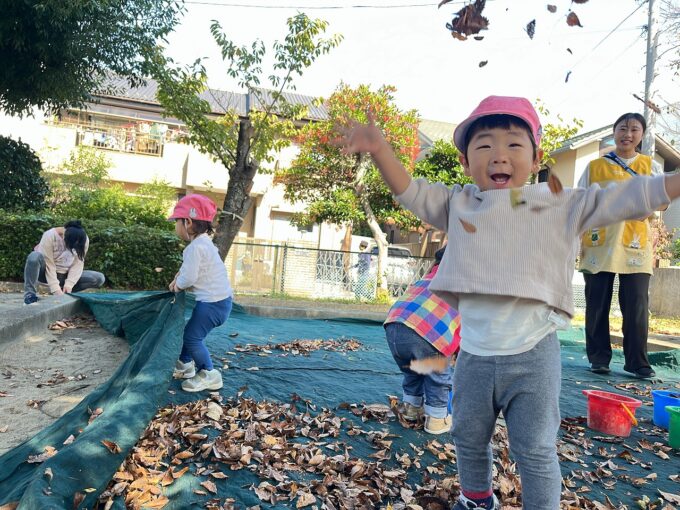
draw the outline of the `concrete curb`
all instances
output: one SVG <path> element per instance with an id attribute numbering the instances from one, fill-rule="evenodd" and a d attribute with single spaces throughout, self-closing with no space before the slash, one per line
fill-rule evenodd
<path id="1" fill-rule="evenodd" d="M 370 321 L 383 322 L 386 317 L 386 313 L 370 312 L 350 311 L 315 309 L 288 307 L 259 305 L 249 304 L 243 304 L 235 302 L 248 313 L 252 315 L 275 318 L 296 318 L 319 319 L 352 320 L 366 320 Z"/>
<path id="2" fill-rule="evenodd" d="M 59 296 L 46 300 L 42 300 L 32 305 L 17 307 L 11 310 L 11 316 L 0 317 L 0 344 L 43 334 L 47 327 L 53 322 L 86 310 L 86 307 L 81 300 L 70 296 Z"/>
<path id="3" fill-rule="evenodd" d="M 648 351 L 661 351 L 680 348 L 680 337 L 668 335 L 654 334 L 649 334 L 647 343 Z M 623 346 L 623 336 L 619 333 L 610 333 L 611 342 Z"/>

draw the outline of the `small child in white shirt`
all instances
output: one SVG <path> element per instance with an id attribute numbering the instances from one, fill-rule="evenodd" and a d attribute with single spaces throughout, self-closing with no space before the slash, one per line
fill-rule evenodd
<path id="1" fill-rule="evenodd" d="M 228 319 L 232 306 L 233 293 L 226 270 L 217 248 L 208 235 L 213 233 L 212 222 L 216 213 L 216 206 L 210 198 L 195 193 L 184 197 L 177 203 L 169 220 L 175 220 L 175 231 L 180 238 L 191 243 L 183 250 L 183 262 L 179 271 L 169 286 L 170 291 L 177 292 L 188 289 L 196 296 L 196 305 L 184 331 L 182 351 L 175 367 L 175 373 L 178 377 L 183 378 L 182 389 L 189 392 L 220 389 L 223 385 L 221 373 L 213 367 L 209 352 L 203 341 L 212 329 L 221 325 Z"/>

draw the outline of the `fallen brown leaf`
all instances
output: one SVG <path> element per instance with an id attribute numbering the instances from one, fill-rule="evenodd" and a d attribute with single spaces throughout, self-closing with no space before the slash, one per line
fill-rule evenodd
<path id="1" fill-rule="evenodd" d="M 116 454 L 121 453 L 121 450 L 119 446 L 115 442 L 107 440 L 102 440 L 101 442 L 111 453 Z"/>

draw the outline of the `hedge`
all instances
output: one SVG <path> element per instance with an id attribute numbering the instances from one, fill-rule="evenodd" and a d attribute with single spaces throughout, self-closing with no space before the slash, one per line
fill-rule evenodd
<path id="1" fill-rule="evenodd" d="M 99 220 L 82 220 L 90 241 L 90 245 L 85 264 L 86 268 L 102 272 L 106 275 L 107 285 L 124 289 L 159 289 L 166 288 L 181 264 L 184 244 L 173 232 L 138 225 L 126 226 L 109 221 Z M 0 233 L 0 279 L 22 281 L 26 257 L 40 240 L 42 233 L 50 228 L 62 225 L 71 218 L 62 218 L 52 215 L 23 214 L 0 211 L 0 221 L 3 227 Z"/>

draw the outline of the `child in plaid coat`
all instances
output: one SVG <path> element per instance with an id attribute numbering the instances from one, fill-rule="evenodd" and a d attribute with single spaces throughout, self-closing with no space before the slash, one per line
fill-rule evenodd
<path id="1" fill-rule="evenodd" d="M 445 248 L 441 248 L 435 255 L 435 264 L 425 277 L 411 285 L 406 291 L 393 305 L 384 324 L 388 345 L 395 361 L 403 373 L 403 388 L 404 418 L 413 422 L 425 411 L 425 431 L 432 434 L 441 434 L 450 431 L 452 420 L 449 411 L 449 396 L 452 390 L 452 377 L 449 365 L 445 370 L 428 374 L 419 374 L 409 368 L 411 361 L 438 356 L 450 357 L 457 351 L 460 341 L 460 319 L 458 313 L 438 297 L 428 290 L 429 283 L 436 274 Z"/>

